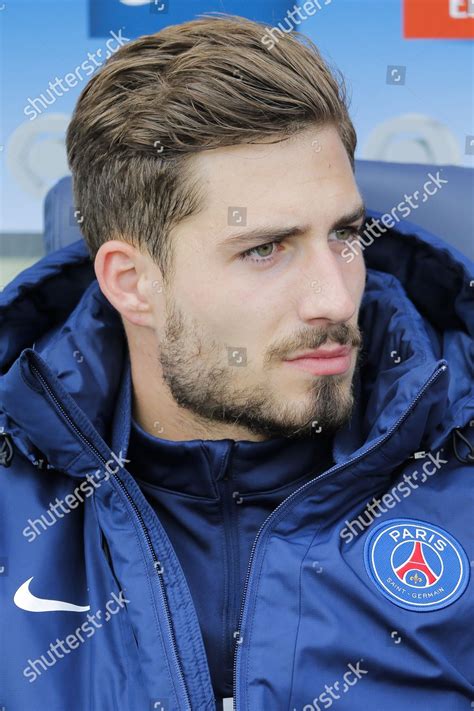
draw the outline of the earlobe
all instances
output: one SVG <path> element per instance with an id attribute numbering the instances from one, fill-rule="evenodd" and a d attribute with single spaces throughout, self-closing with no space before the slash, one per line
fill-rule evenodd
<path id="1" fill-rule="evenodd" d="M 152 328 L 153 326 L 153 315 L 149 304 L 142 302 L 138 302 L 134 305 L 132 305 L 127 308 L 117 309 L 120 313 L 123 319 L 131 325 Z"/>

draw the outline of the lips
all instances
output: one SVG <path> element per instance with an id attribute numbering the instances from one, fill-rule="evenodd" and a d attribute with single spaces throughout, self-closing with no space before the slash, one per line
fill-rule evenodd
<path id="1" fill-rule="evenodd" d="M 322 359 L 344 357 L 350 354 L 351 350 L 352 350 L 351 346 L 345 346 L 329 349 L 324 349 L 322 348 L 308 351 L 293 358 L 287 359 L 291 361 L 303 359 Z"/>
<path id="2" fill-rule="evenodd" d="M 352 359 L 352 346 L 339 347 L 322 349 L 317 349 L 309 351 L 294 358 L 285 360 L 285 366 L 302 371 L 306 371 L 315 376 L 328 375 L 340 375 L 349 371 Z"/>

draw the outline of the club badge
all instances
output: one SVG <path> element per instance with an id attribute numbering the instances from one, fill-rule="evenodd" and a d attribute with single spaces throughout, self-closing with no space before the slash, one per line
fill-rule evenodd
<path id="1" fill-rule="evenodd" d="M 460 597 L 468 585 L 470 569 L 468 558 L 461 544 L 447 531 L 433 524 L 413 519 L 391 519 L 376 526 L 367 538 L 364 550 L 365 565 L 369 576 L 381 593 L 393 603 L 407 609 L 421 612 L 437 610 L 449 605 Z"/>

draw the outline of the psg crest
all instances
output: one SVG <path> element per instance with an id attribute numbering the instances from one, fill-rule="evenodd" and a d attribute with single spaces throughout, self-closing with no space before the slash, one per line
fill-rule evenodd
<path id="1" fill-rule="evenodd" d="M 421 612 L 441 609 L 449 605 L 460 597 L 466 588 L 469 580 L 469 562 L 466 554 L 460 543 L 444 529 L 426 522 L 412 519 L 392 519 L 377 525 L 367 538 L 364 551 L 365 563 L 368 574 L 383 595 L 393 603 L 404 608 Z"/>

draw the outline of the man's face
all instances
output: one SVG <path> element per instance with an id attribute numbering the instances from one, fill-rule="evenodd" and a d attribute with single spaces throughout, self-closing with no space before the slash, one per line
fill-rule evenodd
<path id="1" fill-rule="evenodd" d="M 154 307 L 158 356 L 163 378 L 177 403 L 203 419 L 242 426 L 263 439 L 279 436 L 297 438 L 310 436 L 313 431 L 332 432 L 349 419 L 354 403 L 352 384 L 362 340 L 356 321 L 365 283 L 365 267 L 362 255 L 348 261 L 340 254 L 364 219 L 341 220 L 363 206 L 347 155 L 336 129 L 328 125 L 321 130 L 312 127 L 283 142 L 263 145 L 240 145 L 206 151 L 195 156 L 197 171 L 203 182 L 207 199 L 204 210 L 182 221 L 170 234 L 174 252 L 175 276 L 169 289 L 158 295 Z M 347 344 L 352 347 L 347 361 L 317 361 L 312 371 L 285 360 L 324 345 L 328 349 Z M 278 232 L 300 227 L 302 233 L 284 237 L 279 243 L 271 243 Z M 267 234 L 247 241 L 235 239 L 237 235 L 266 230 Z M 334 363 L 329 375 L 322 368 Z"/>

